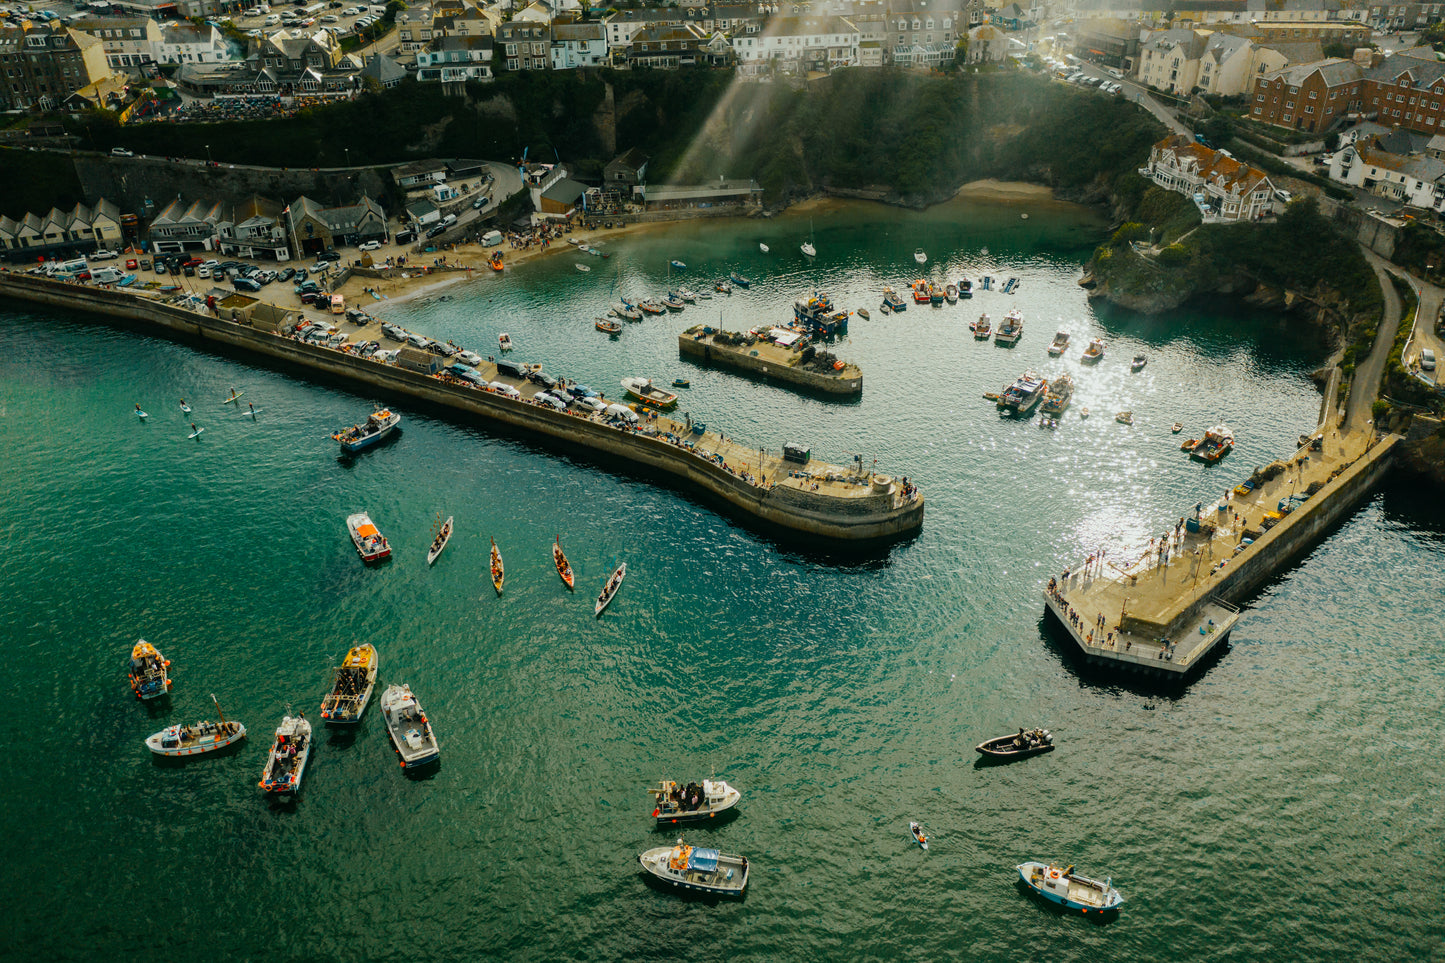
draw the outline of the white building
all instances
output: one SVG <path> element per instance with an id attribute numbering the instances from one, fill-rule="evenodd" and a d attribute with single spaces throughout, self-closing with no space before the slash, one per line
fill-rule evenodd
<path id="1" fill-rule="evenodd" d="M 1250 93 L 1256 76 L 1284 69 L 1288 64 L 1287 58 L 1277 50 L 1258 46 L 1249 39 L 1232 34 L 1201 29 L 1170 29 L 1150 32 L 1141 44 L 1135 72 L 1141 83 L 1180 96 L 1188 96 L 1194 93 L 1240 96 Z"/>
<path id="2" fill-rule="evenodd" d="M 1329 175 L 1332 180 L 1369 191 L 1374 194 L 1412 206 L 1439 211 L 1445 210 L 1445 161 L 1427 154 L 1398 154 L 1382 149 L 1380 138 L 1370 137 L 1340 149 L 1330 158 Z"/>
<path id="3" fill-rule="evenodd" d="M 1139 169 L 1139 173 L 1165 189 L 1183 194 L 1195 202 L 1207 222 L 1230 222 L 1254 220 L 1274 213 L 1276 206 L 1275 189 L 1265 173 L 1249 166 L 1220 151 L 1213 150 L 1195 142 L 1189 135 L 1175 134 L 1153 145 L 1148 167 Z"/>
<path id="4" fill-rule="evenodd" d="M 186 22 L 168 25 L 164 30 L 161 40 L 152 45 L 156 62 L 170 64 L 203 64 L 224 62 L 230 58 L 226 40 L 217 28 L 207 25 L 199 26 Z"/>
<path id="5" fill-rule="evenodd" d="M 418 82 L 438 82 L 447 83 L 471 80 L 489 81 L 493 78 L 491 65 L 494 52 L 494 42 L 491 36 L 450 36 L 434 39 L 429 47 L 416 53 L 416 78 Z"/>
<path id="6" fill-rule="evenodd" d="M 115 70 L 135 74 L 155 61 L 154 45 L 162 40 L 162 29 L 154 20 L 143 17 L 88 17 L 72 22 L 72 29 L 100 39 L 109 66 Z"/>
<path id="7" fill-rule="evenodd" d="M 551 64 L 553 69 L 572 69 L 605 65 L 608 61 L 608 50 L 604 25 L 595 21 L 565 24 L 553 24 L 551 40 Z"/>
<path id="8" fill-rule="evenodd" d="M 740 72 L 746 73 L 771 60 L 796 69 L 825 71 L 839 67 L 859 65 L 860 29 L 844 17 L 775 17 L 758 33 L 733 38 L 732 45 Z"/>

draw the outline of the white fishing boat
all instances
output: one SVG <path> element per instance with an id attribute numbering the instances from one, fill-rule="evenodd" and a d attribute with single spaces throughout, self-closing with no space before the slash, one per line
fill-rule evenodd
<path id="1" fill-rule="evenodd" d="M 678 396 L 674 393 L 655 387 L 650 379 L 634 377 L 620 380 L 621 386 L 625 389 L 627 394 L 635 399 L 644 406 L 661 410 L 665 410 L 675 407 L 678 401 Z"/>
<path id="2" fill-rule="evenodd" d="M 1086 914 L 1090 912 L 1100 913 L 1117 912 L 1125 900 L 1109 879 L 1103 881 L 1075 874 L 1072 865 L 1065 868 L 1030 860 L 1016 867 L 1022 882 L 1034 892 L 1052 902 Z"/>
<path id="3" fill-rule="evenodd" d="M 157 755 L 179 757 L 202 754 L 222 749 L 244 738 L 246 734 L 245 726 L 239 722 L 226 720 L 213 693 L 212 697 L 220 722 L 200 721 L 193 725 L 173 725 L 149 736 L 145 741 L 146 746 Z"/>
<path id="4" fill-rule="evenodd" d="M 1071 338 L 1070 333 L 1061 330 L 1056 333 L 1056 335 L 1048 349 L 1048 354 L 1056 357 L 1062 355 L 1067 348 Z"/>
<path id="5" fill-rule="evenodd" d="M 1029 370 L 1020 376 L 1000 394 L 996 404 L 1000 411 L 1008 411 L 1020 416 L 1026 416 L 1042 399 L 1049 385 L 1048 380 Z"/>
<path id="6" fill-rule="evenodd" d="M 717 850 L 690 846 L 679 837 L 675 845 L 655 848 L 639 854 L 639 862 L 652 876 L 675 887 L 721 895 L 740 896 L 746 887 L 749 865 L 746 857 L 721 853 Z"/>
<path id="7" fill-rule="evenodd" d="M 1020 339 L 1023 329 L 1023 319 L 1021 311 L 1016 307 L 1008 311 L 1000 323 L 995 334 L 995 344 L 1013 345 Z"/>
<path id="8" fill-rule="evenodd" d="M 625 578 L 626 572 L 626 562 L 619 565 L 606 582 L 595 604 L 594 614 L 599 617 L 603 611 L 612 601 Z"/>
<path id="9" fill-rule="evenodd" d="M 279 726 L 258 786 L 269 794 L 291 795 L 299 791 L 312 744 L 312 727 L 302 712 L 294 717 L 287 712 Z"/>
<path id="10" fill-rule="evenodd" d="M 321 707 L 321 717 L 324 722 L 334 725 L 348 725 L 358 723 L 368 704 L 378 677 L 379 661 L 376 650 L 369 642 L 351 648 L 342 663 L 337 669 L 332 691 L 323 700 Z"/>
<path id="11" fill-rule="evenodd" d="M 446 546 L 451 536 L 453 528 L 453 517 L 449 515 L 443 524 L 438 528 L 427 554 L 427 564 L 432 565 Z"/>
<path id="12" fill-rule="evenodd" d="M 136 698 L 144 701 L 158 698 L 167 695 L 173 683 L 168 677 L 169 660 L 165 659 L 155 646 L 141 638 L 133 647 L 128 674 L 131 687 Z"/>
<path id="13" fill-rule="evenodd" d="M 391 551 L 388 541 L 379 531 L 366 512 L 349 515 L 346 521 L 349 534 L 362 560 L 367 562 L 376 561 L 389 557 Z"/>
<path id="14" fill-rule="evenodd" d="M 513 344 L 509 334 L 507 333 L 501 333 L 498 338 L 500 351 L 509 351 L 513 349 Z"/>
<path id="15" fill-rule="evenodd" d="M 708 820 L 736 806 L 740 800 L 740 792 L 725 781 L 713 779 L 707 779 L 681 787 L 674 781 L 663 779 L 658 788 L 649 788 L 648 792 L 656 797 L 653 815 L 658 827 Z"/>
<path id="16" fill-rule="evenodd" d="M 1092 338 L 1082 356 L 1082 360 L 1088 362 L 1096 362 L 1103 357 L 1105 348 L 1105 342 L 1099 338 Z"/>
<path id="17" fill-rule="evenodd" d="M 573 266 L 580 272 L 590 272 L 591 268 L 587 265 L 579 263 L 577 263 Z"/>
<path id="18" fill-rule="evenodd" d="M 770 249 L 768 245 L 760 242 L 759 247 L 762 253 L 769 253 Z"/>
<path id="19" fill-rule="evenodd" d="M 384 691 L 380 703 L 389 736 L 399 756 L 401 768 L 412 768 L 439 760 L 439 747 L 428 718 L 407 684 L 393 684 Z"/>
<path id="20" fill-rule="evenodd" d="M 923 249 L 920 248 L 915 250 L 913 257 L 916 262 L 921 265 L 927 263 L 927 256 Z"/>

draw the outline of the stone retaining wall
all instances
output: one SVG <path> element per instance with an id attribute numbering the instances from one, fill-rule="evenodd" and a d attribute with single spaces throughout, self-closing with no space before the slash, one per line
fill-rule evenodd
<path id="1" fill-rule="evenodd" d="M 829 395 L 860 395 L 862 390 L 862 373 L 854 365 L 845 366 L 844 371 L 852 370 L 855 374 L 851 377 L 835 377 L 788 365 L 708 342 L 699 341 L 685 333 L 678 338 L 680 355 L 701 363 L 731 368 L 762 378 L 802 387 L 808 390 Z"/>

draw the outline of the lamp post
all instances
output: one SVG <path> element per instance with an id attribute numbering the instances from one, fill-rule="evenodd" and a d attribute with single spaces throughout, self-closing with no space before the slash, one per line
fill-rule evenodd
<path id="1" fill-rule="evenodd" d="M 346 159 L 346 165 L 349 169 L 350 166 L 349 159 L 349 148 L 344 148 Z"/>
<path id="2" fill-rule="evenodd" d="M 207 144 L 206 147 L 208 161 L 208 165 L 213 163 L 211 153 L 211 149 L 209 144 Z"/>

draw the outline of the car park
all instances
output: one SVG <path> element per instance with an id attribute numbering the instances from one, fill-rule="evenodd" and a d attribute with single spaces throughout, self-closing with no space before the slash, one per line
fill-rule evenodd
<path id="1" fill-rule="evenodd" d="M 376 240 L 372 240 L 361 243 L 358 247 L 358 250 L 363 251 L 371 251 L 378 250 L 382 246 L 380 241 Z"/>

